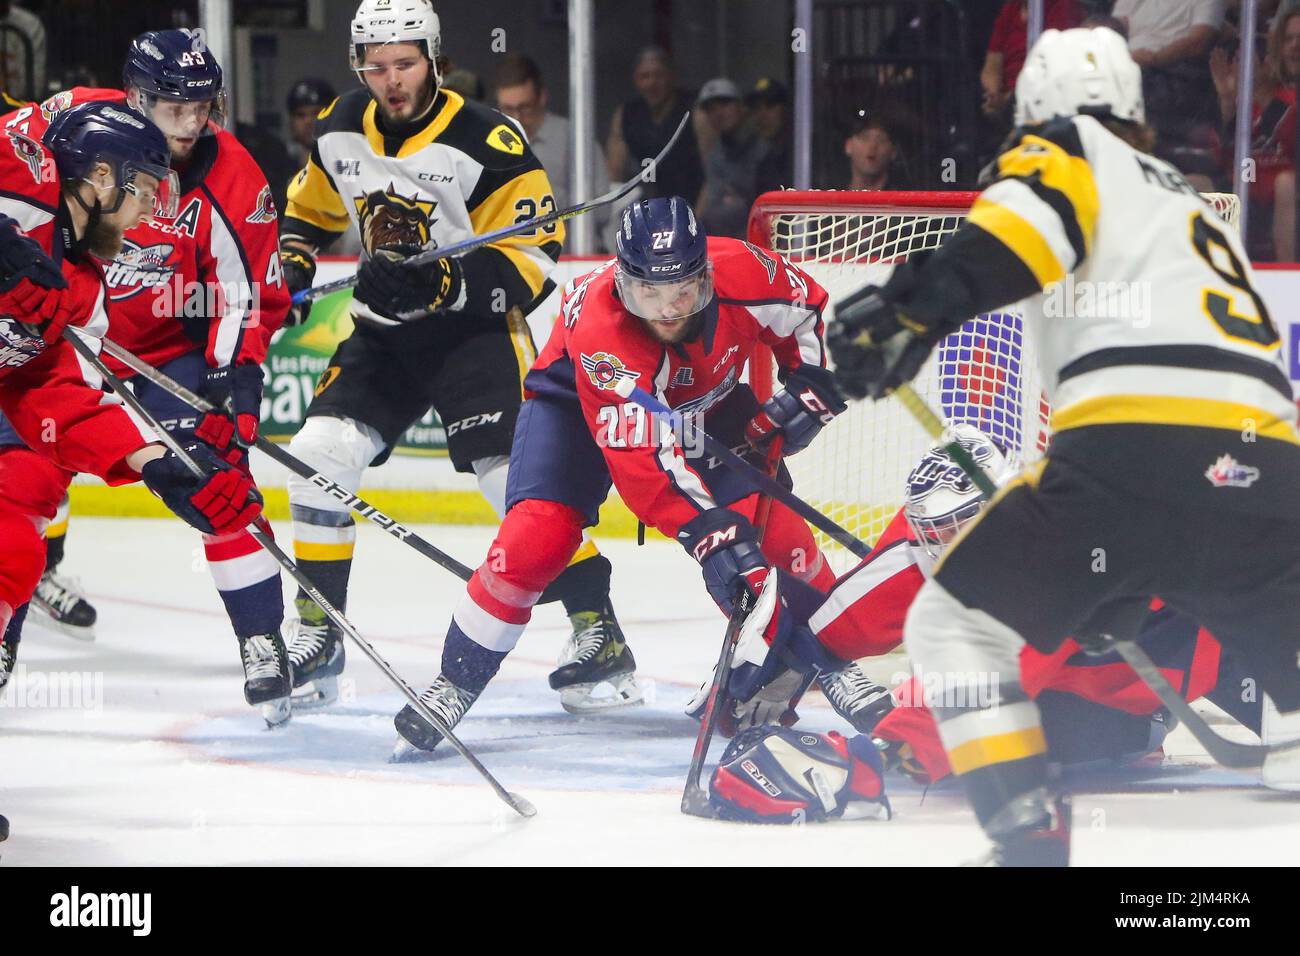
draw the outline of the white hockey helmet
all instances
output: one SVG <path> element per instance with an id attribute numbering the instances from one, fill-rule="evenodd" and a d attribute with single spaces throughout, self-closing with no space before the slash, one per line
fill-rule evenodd
<path id="1" fill-rule="evenodd" d="M 1117 32 L 1100 26 L 1092 29 L 1046 30 L 1030 50 L 1016 85 L 1015 125 L 1022 126 L 1044 123 L 1056 118 L 1087 114 L 1140 123 L 1145 122 L 1141 70 L 1131 57 L 1126 41 Z"/>
<path id="2" fill-rule="evenodd" d="M 360 75 L 365 69 L 365 49 L 367 45 L 391 43 L 423 43 L 426 56 L 430 59 L 435 84 L 440 87 L 442 79 L 437 65 L 441 45 L 440 34 L 440 21 L 429 0 L 362 0 L 353 17 L 349 51 L 351 68 Z"/>
<path id="3" fill-rule="evenodd" d="M 981 512 L 985 502 L 973 481 L 942 447 L 954 438 L 997 483 L 1010 472 L 1010 463 L 1001 450 L 979 429 L 967 423 L 949 426 L 946 442 L 934 444 L 912 470 L 907 479 L 907 495 L 904 507 L 905 516 L 918 542 L 931 557 L 937 558 L 962 528 Z"/>

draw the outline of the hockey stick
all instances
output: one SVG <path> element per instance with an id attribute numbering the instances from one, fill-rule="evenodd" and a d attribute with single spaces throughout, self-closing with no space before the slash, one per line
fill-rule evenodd
<path id="1" fill-rule="evenodd" d="M 680 804 L 682 813 L 714 819 L 717 815 L 701 782 L 702 774 L 717 722 L 717 706 L 722 695 L 721 691 L 730 670 L 740 631 L 754 604 L 754 597 L 748 587 L 743 587 L 734 603 L 702 717 Z M 760 544 L 765 530 L 772 500 L 770 496 L 765 495 L 759 500 L 755 523 Z M 768 474 L 774 473 L 779 466 L 783 441 L 779 434 L 768 447 Z"/>
<path id="2" fill-rule="evenodd" d="M 667 143 L 657 156 L 648 164 L 638 176 L 596 198 L 444 247 L 428 249 L 402 260 L 402 265 L 415 265 L 445 258 L 459 257 L 484 246 L 514 236 L 533 232 L 539 229 L 577 216 L 616 202 L 628 194 L 641 183 L 649 181 L 658 165 L 674 146 L 692 116 L 688 110 Z M 292 298 L 293 305 L 298 305 L 356 285 L 357 275 L 294 292 Z"/>
<path id="3" fill-rule="evenodd" d="M 254 445 L 273 460 L 311 483 L 349 508 L 463 580 L 469 581 L 472 570 L 382 512 L 351 491 L 318 472 L 283 448 L 259 435 Z M 139 374 L 201 413 L 217 410 L 211 402 L 194 393 L 123 347 L 107 339 L 102 339 L 103 350 Z"/>
<path id="4" fill-rule="evenodd" d="M 499 797 L 521 816 L 530 817 L 536 815 L 536 808 L 524 797 L 507 791 L 445 724 L 419 697 L 378 652 L 325 597 L 299 568 L 276 544 L 270 534 L 255 523 L 247 529 L 253 537 L 302 588 L 340 630 L 344 632 L 402 693 L 420 715 L 439 731 L 442 735 L 488 783 Z M 183 462 L 195 475 L 203 476 L 203 470 L 172 435 L 163 428 L 129 388 L 111 371 L 96 352 L 73 328 L 64 329 L 63 336 L 86 362 L 100 374 L 104 380 L 129 408 L 156 432 L 161 442 Z"/>
<path id="5" fill-rule="evenodd" d="M 1231 741 L 1214 732 L 1205 721 L 1173 687 L 1142 647 L 1130 639 L 1119 640 L 1109 635 L 1101 635 L 1107 647 L 1112 647 L 1148 686 L 1166 708 L 1183 722 L 1188 730 L 1214 760 L 1222 766 L 1237 769 L 1260 767 L 1268 755 L 1300 748 L 1300 740 L 1274 745 L 1244 743 Z M 892 392 L 916 419 L 923 429 L 936 441 L 944 441 L 944 427 L 941 420 L 909 384 L 903 383 Z M 975 482 L 986 499 L 991 498 L 995 487 L 991 479 L 966 451 L 961 448 L 962 456 L 952 455 L 958 464 Z M 953 442 L 944 446 L 951 455 L 954 446 L 960 450 L 959 443 Z"/>
<path id="6" fill-rule="evenodd" d="M 858 538 L 785 488 L 771 476 L 750 464 L 726 445 L 700 429 L 695 429 L 707 451 L 735 471 L 751 479 L 763 493 L 782 503 L 844 547 L 863 559 L 870 553 L 870 549 Z M 623 377 L 616 382 L 614 390 L 620 397 L 633 402 L 671 424 L 681 423 L 682 416 L 636 385 L 633 378 Z"/>

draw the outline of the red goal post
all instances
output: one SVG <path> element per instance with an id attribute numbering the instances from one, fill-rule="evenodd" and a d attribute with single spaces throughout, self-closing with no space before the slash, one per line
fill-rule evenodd
<path id="1" fill-rule="evenodd" d="M 916 251 L 935 248 L 962 223 L 978 193 L 968 192 L 779 191 L 762 194 L 750 210 L 748 241 L 777 252 L 804 270 L 829 291 L 832 302 L 868 282 L 882 283 L 894 266 Z M 950 422 L 964 422 L 978 427 L 1025 464 L 1041 456 L 1050 438 L 1050 408 L 1042 387 L 1033 330 L 1017 306 L 974 318 L 940 344 L 914 382 L 919 393 Z M 894 398 L 877 403 L 858 402 L 826 428 L 811 447 L 787 460 L 797 493 L 871 545 L 902 505 L 906 476 L 929 445 L 929 439 Z M 769 398 L 776 384 L 771 350 L 760 347 L 751 358 L 749 379 L 761 401 Z M 1207 195 L 1225 219 L 1235 224 L 1238 205 L 1235 195 Z M 822 544 L 838 571 L 852 565 L 852 554 L 824 539 Z"/>

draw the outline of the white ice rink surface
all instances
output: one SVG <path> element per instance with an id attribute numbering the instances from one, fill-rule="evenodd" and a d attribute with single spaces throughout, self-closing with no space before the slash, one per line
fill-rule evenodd
<path id="1" fill-rule="evenodd" d="M 670 543 L 602 542 L 615 565 L 613 598 L 642 672 L 657 684 L 652 704 L 582 720 L 564 713 L 545 681 L 568 628 L 558 606 L 539 609 L 519 648 L 459 729 L 463 738 L 506 785 L 533 800 L 540 814 L 529 821 L 514 816 L 449 747 L 426 764 L 389 766 L 399 695 L 361 654 L 350 647 L 346 703 L 271 732 L 244 702 L 237 646 L 206 572 L 196 537 L 175 521 L 73 518 L 64 571 L 79 576 L 100 611 L 97 642 L 87 645 L 28 624 L 18 674 L 0 709 L 0 811 L 11 819 L 12 837 L 0 847 L 0 862 L 11 865 L 410 864 L 955 864 L 983 852 L 985 843 L 956 788 L 921 789 L 898 777 L 888 781 L 895 819 L 787 827 L 746 826 L 685 817 L 677 806 L 696 728 L 680 708 L 716 658 L 723 627 L 686 555 Z M 1217 770 L 1181 727 L 1169 738 L 1165 766 L 1138 778 L 1093 784 L 1075 797 L 1075 861 L 1080 864 L 1212 865 L 1293 864 L 1300 847 L 1300 801 L 1255 788 L 1252 775 Z M 352 621 L 418 690 L 436 675 L 443 633 L 462 584 L 446 572 L 362 523 L 349 603 Z M 480 561 L 492 529 L 423 527 L 418 530 L 470 566 Z M 79 707 L 40 706 L 48 674 L 90 674 Z M 805 727 L 846 730 L 818 695 L 801 705 Z M 881 660 L 877 679 L 900 671 L 901 657 Z"/>

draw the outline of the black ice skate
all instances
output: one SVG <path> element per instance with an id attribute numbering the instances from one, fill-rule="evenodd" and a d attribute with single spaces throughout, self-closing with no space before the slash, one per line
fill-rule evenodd
<path id="1" fill-rule="evenodd" d="M 394 725 L 400 737 L 390 758 L 391 762 L 401 762 L 416 757 L 422 752 L 431 752 L 443 739 L 443 735 L 408 703 L 394 718 Z M 440 718 L 449 730 L 455 727 L 480 694 L 458 687 L 440 674 L 432 685 L 420 695 L 420 699 L 434 714 Z"/>
<path id="2" fill-rule="evenodd" d="M 872 681 L 855 661 L 851 661 L 839 670 L 821 673 L 818 678 L 819 685 L 834 710 L 860 733 L 872 733 L 877 723 L 893 708 L 893 701 L 888 689 Z"/>
<path id="3" fill-rule="evenodd" d="M 18 644 L 6 641 L 0 640 L 0 693 L 2 693 L 10 679 L 16 664 L 18 649 Z"/>
<path id="4" fill-rule="evenodd" d="M 94 625 L 97 619 L 97 610 L 84 598 L 79 582 L 47 570 L 41 578 L 31 599 L 30 610 L 33 621 L 41 626 L 79 640 L 91 641 L 95 639 Z"/>
<path id="5" fill-rule="evenodd" d="M 1071 803 L 1068 795 L 1053 794 L 1044 786 L 1013 799 L 989 821 L 984 829 L 995 844 L 990 854 L 972 865 L 996 867 L 1067 867 L 1069 862 L 1071 816 Z"/>
<path id="6" fill-rule="evenodd" d="M 313 601 L 298 603 L 299 618 L 293 625 L 288 650 L 293 676 L 292 706 L 296 708 L 322 707 L 334 703 L 338 696 L 338 678 L 344 670 L 346 659 L 343 636 L 337 627 Z"/>
<path id="7" fill-rule="evenodd" d="M 581 612 L 571 615 L 572 633 L 560 655 L 558 668 L 550 674 L 548 680 L 551 688 L 560 691 L 562 707 L 570 713 L 581 714 L 644 703 L 646 687 L 638 681 L 635 674 L 635 660 L 610 606 L 606 604 L 603 611 Z"/>
<path id="8" fill-rule="evenodd" d="M 287 651 L 278 632 L 239 638 L 245 675 L 244 695 L 248 703 L 259 708 L 269 727 L 273 728 L 286 722 L 291 714 L 290 694 L 292 687 L 292 671 Z"/>

